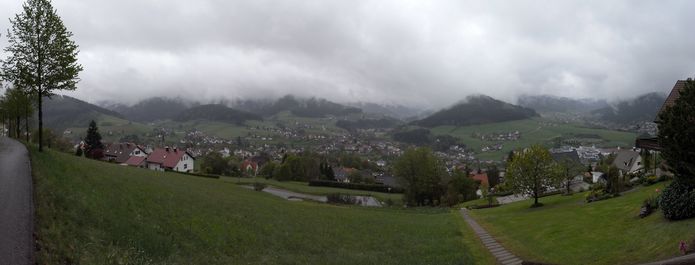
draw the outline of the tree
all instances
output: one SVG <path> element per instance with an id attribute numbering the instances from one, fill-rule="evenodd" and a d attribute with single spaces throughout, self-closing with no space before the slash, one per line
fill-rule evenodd
<path id="1" fill-rule="evenodd" d="M 17 88 L 7 88 L 4 95 L 0 101 L 1 109 L 3 110 L 5 118 L 7 119 L 7 123 L 10 127 L 10 132 L 15 134 L 15 138 L 21 138 L 22 132 L 21 133 L 22 127 L 21 120 L 24 119 L 25 123 L 25 130 L 24 134 L 26 137 L 26 141 L 29 142 L 30 129 L 29 128 L 29 120 L 33 112 L 33 109 L 31 105 L 31 100 L 25 92 Z"/>
<path id="2" fill-rule="evenodd" d="M 510 183 L 514 191 L 523 194 L 532 196 L 534 199 L 533 207 L 543 206 L 538 201 L 539 196 L 548 189 L 555 186 L 560 182 L 562 177 L 561 170 L 552 158 L 548 150 L 539 145 L 534 145 L 527 149 L 520 152 L 516 152 L 507 167 L 506 181 Z"/>
<path id="3" fill-rule="evenodd" d="M 103 157 L 103 149 L 104 147 L 101 141 L 102 138 L 99 132 L 95 121 L 93 119 L 89 125 L 87 132 L 86 138 L 84 139 L 85 143 L 85 152 L 87 157 L 95 159 L 99 159 Z"/>
<path id="4" fill-rule="evenodd" d="M 400 158 L 395 161 L 393 171 L 404 189 L 404 199 L 408 204 L 417 206 L 432 205 L 437 205 L 439 201 L 444 193 L 444 185 L 442 185 L 442 177 L 445 173 L 442 163 L 435 157 L 431 149 L 424 147 L 422 148 L 410 149 L 405 152 Z"/>
<path id="5" fill-rule="evenodd" d="M 227 170 L 228 163 L 222 156 L 219 152 L 211 152 L 202 157 L 200 167 L 202 172 L 206 174 L 210 174 L 223 175 Z"/>
<path id="6" fill-rule="evenodd" d="M 667 107 L 659 114 L 658 132 L 658 141 L 662 149 L 661 155 L 666 161 L 670 170 L 674 173 L 676 179 L 684 182 L 695 188 L 695 156 L 692 149 L 695 145 L 695 81 L 688 79 L 678 98 L 673 105 Z"/>
<path id="7" fill-rule="evenodd" d="M 556 161 L 562 172 L 562 176 L 564 179 L 564 185 L 566 189 L 566 194 L 571 194 L 571 183 L 574 178 L 581 173 L 585 169 L 583 165 L 577 161 L 569 158 L 562 158 L 558 160 L 560 161 Z"/>
<path id="8" fill-rule="evenodd" d="M 269 162 L 264 165 L 263 165 L 259 171 L 259 176 L 262 176 L 266 178 L 267 179 L 273 178 L 274 176 L 274 172 L 277 165 L 275 162 L 271 161 L 269 161 Z"/>
<path id="9" fill-rule="evenodd" d="M 487 170 L 487 172 L 489 187 L 493 188 L 497 186 L 500 182 L 500 174 L 499 170 L 496 165 L 491 165 Z"/>
<path id="10" fill-rule="evenodd" d="M 43 151 L 43 120 L 42 103 L 43 97 L 50 97 L 55 90 L 75 90 L 79 80 L 78 75 L 82 68 L 77 62 L 78 46 L 70 39 L 73 34 L 68 31 L 49 0 L 27 0 L 23 5 L 23 11 L 10 20 L 12 26 L 7 35 L 9 46 L 4 49 L 8 56 L 2 65 L 2 72 L 4 79 L 10 82 L 16 87 L 23 88 L 37 99 L 39 127 L 39 151 Z"/>
<path id="11" fill-rule="evenodd" d="M 477 198 L 476 190 L 479 188 L 479 184 L 476 180 L 472 179 L 466 171 L 457 170 L 453 172 L 452 177 L 449 181 L 447 186 L 446 197 L 446 203 L 450 206 L 456 205 L 458 203 L 475 199 Z"/>
<path id="12" fill-rule="evenodd" d="M 660 205 L 665 217 L 671 220 L 690 218 L 695 216 L 695 173 L 695 156 L 692 149 L 695 144 L 695 81 L 689 78 L 685 83 L 684 88 L 680 90 L 679 97 L 672 106 L 667 106 L 660 114 L 658 118 L 658 141 L 662 149 L 661 155 L 666 161 L 668 169 L 674 173 L 675 180 L 665 188 L 660 201 Z"/>

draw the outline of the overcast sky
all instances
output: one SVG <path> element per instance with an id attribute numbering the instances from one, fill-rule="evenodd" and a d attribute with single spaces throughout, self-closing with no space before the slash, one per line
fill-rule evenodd
<path id="1" fill-rule="evenodd" d="M 695 76 L 695 37 L 693 33 L 695 1 L 460 1 L 413 1 L 393 0 L 356 1 L 174 0 L 54 0 L 54 5 L 80 48 L 79 62 L 85 67 L 77 91 L 68 94 L 93 102 L 107 100 L 131 103 L 150 96 L 184 97 L 204 101 L 218 99 L 277 97 L 287 94 L 322 97 L 341 102 L 363 101 L 393 103 L 430 107 L 439 107 L 451 104 L 471 94 L 485 94 L 512 102 L 521 94 L 548 94 L 571 97 L 624 98 L 651 91 L 668 91 L 676 80 Z M 21 11 L 21 1 L 3 0 L 0 4 L 0 29 L 5 33 L 9 25 L 8 18 Z M 0 43 L 4 47 L 4 33 Z"/>

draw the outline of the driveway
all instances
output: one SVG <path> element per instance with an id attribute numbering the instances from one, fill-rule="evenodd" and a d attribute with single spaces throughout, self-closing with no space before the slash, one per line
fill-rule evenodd
<path id="1" fill-rule="evenodd" d="M 34 242 L 33 243 L 34 211 L 32 193 L 32 179 L 28 152 L 25 146 L 15 140 L 0 136 L 0 264 L 33 264 Z"/>

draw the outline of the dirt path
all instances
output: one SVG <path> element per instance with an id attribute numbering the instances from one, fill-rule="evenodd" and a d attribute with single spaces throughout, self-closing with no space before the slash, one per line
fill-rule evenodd
<path id="1" fill-rule="evenodd" d="M 0 137 L 0 264 L 33 264 L 34 245 L 33 240 L 34 214 L 31 171 L 28 152 L 25 146 L 14 140 L 4 137 Z"/>

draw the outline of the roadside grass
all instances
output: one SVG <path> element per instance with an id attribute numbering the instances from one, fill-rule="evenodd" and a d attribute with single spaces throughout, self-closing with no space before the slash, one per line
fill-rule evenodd
<path id="1" fill-rule="evenodd" d="M 695 219 L 673 222 L 666 220 L 660 210 L 643 219 L 637 217 L 644 199 L 656 193 L 654 189 L 662 189 L 667 184 L 661 183 L 648 187 L 641 187 L 620 197 L 588 204 L 584 203 L 585 193 L 576 194 L 572 196 L 552 196 L 539 199 L 543 207 L 531 209 L 529 200 L 517 202 L 495 208 L 475 210 L 471 211 L 472 216 L 509 250 L 525 259 L 558 264 L 632 264 L 655 261 L 679 255 L 678 244 L 682 239 L 690 243 L 695 237 Z"/>
<path id="2" fill-rule="evenodd" d="M 295 192 L 316 195 L 326 195 L 338 193 L 351 195 L 372 196 L 376 198 L 381 202 L 385 202 L 390 199 L 393 203 L 393 205 L 403 205 L 402 200 L 403 193 L 386 193 L 360 190 L 348 189 L 329 187 L 309 186 L 307 182 L 287 181 L 279 181 L 271 179 L 267 179 L 260 177 L 249 178 L 227 177 L 222 176 L 220 179 L 223 181 L 243 185 L 250 185 L 254 183 L 262 183 L 279 188 Z"/>
<path id="3" fill-rule="evenodd" d="M 551 123 L 539 118 L 530 119 L 462 127 L 450 126 L 440 126 L 432 129 L 432 133 L 436 135 L 445 134 L 451 135 L 457 137 L 470 148 L 474 149 L 480 159 L 489 160 L 487 159 L 496 160 L 502 159 L 512 150 L 529 146 L 533 144 L 545 144 L 557 137 L 571 135 L 594 134 L 599 136 L 604 141 L 596 146 L 613 147 L 621 146 L 624 147 L 634 145 L 636 134 L 632 133 L 601 129 L 588 128 L 572 124 Z M 481 140 L 472 136 L 473 133 L 479 133 L 483 134 L 511 132 L 517 130 L 522 134 L 520 140 L 503 142 L 503 150 L 481 153 L 482 146 L 491 145 L 498 142 Z"/>
<path id="4" fill-rule="evenodd" d="M 36 228 L 40 249 L 37 254 L 38 264 L 474 264 L 490 264 L 494 262 L 492 258 L 465 224 L 456 211 L 433 211 L 414 209 L 347 207 L 316 203 L 287 201 L 265 193 L 252 191 L 221 180 L 125 167 L 49 151 L 40 154 L 30 147 L 35 184 Z"/>

